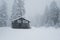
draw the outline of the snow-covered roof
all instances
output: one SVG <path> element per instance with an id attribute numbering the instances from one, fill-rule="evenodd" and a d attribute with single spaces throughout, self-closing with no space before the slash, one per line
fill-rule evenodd
<path id="1" fill-rule="evenodd" d="M 15 19 L 13 19 L 10 21 L 19 20 L 21 18 L 23 18 L 25 20 L 30 22 L 30 21 L 23 17 L 19 17 Z"/>

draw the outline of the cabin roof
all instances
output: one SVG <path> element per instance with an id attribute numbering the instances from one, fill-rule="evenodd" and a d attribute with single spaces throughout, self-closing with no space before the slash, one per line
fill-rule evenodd
<path id="1" fill-rule="evenodd" d="M 25 20 L 29 22 L 30 22 L 30 21 L 22 17 L 18 18 L 14 20 L 11 21 L 21 20 Z"/>
<path id="2" fill-rule="evenodd" d="M 25 18 L 20 18 L 16 20 L 22 20 L 20 19 L 28 21 L 30 21 L 25 19 Z"/>

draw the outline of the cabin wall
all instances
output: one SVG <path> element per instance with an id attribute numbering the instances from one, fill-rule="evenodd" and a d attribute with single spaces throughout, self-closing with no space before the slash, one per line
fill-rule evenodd
<path id="1" fill-rule="evenodd" d="M 29 22 L 27 21 L 29 23 L 18 23 L 17 20 L 13 22 L 12 23 L 12 28 L 30 28 Z"/>

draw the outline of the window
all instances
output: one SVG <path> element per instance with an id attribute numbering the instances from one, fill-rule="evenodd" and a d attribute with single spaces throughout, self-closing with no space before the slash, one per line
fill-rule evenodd
<path id="1" fill-rule="evenodd" d="M 24 20 L 23 19 L 23 23 L 28 23 L 28 21 Z"/>
<path id="2" fill-rule="evenodd" d="M 16 21 L 19 23 L 21 23 L 21 20 Z"/>

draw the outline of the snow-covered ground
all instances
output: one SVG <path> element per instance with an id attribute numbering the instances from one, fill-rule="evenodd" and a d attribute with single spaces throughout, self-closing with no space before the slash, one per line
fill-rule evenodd
<path id="1" fill-rule="evenodd" d="M 60 40 L 60 28 L 56 29 L 51 27 L 49 28 L 42 27 L 38 28 L 31 27 L 33 28 L 29 29 L 13 29 L 10 27 L 0 27 L 0 40 Z"/>

